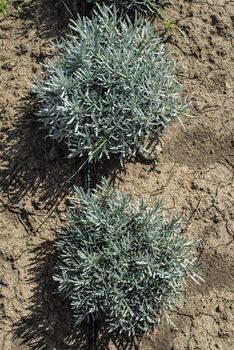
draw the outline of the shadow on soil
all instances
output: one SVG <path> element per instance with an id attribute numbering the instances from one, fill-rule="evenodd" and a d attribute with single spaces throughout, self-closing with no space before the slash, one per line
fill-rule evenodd
<path id="1" fill-rule="evenodd" d="M 36 37 L 51 39 L 55 38 L 62 34 L 68 28 L 68 24 L 70 19 L 76 19 L 78 14 L 82 17 L 89 14 L 91 10 L 91 4 L 84 0 L 36 0 L 28 3 L 24 3 L 20 8 L 19 16 L 21 20 L 25 21 L 24 29 L 20 35 L 22 36 L 26 35 L 28 30 L 36 29 Z"/>
<path id="2" fill-rule="evenodd" d="M 4 153 L 2 161 L 0 165 L 5 164 L 0 169 L 1 194 L 3 194 L 3 198 L 7 198 L 6 209 L 12 206 L 19 205 L 25 212 L 37 214 L 39 212 L 48 212 L 55 207 L 69 194 L 73 191 L 73 186 L 83 186 L 85 166 L 85 158 L 75 158 L 69 159 L 67 147 L 63 142 L 59 143 L 52 140 L 47 136 L 47 131 L 42 129 L 40 124 L 33 116 L 35 107 L 33 102 L 27 102 L 25 108 L 19 111 L 20 118 L 13 129 L 7 130 L 7 138 L 4 142 Z M 107 160 L 103 160 L 93 165 L 90 170 L 91 177 L 90 182 L 91 188 L 101 181 L 102 177 L 108 177 L 113 184 L 119 172 L 125 173 L 125 167 L 120 164 L 118 158 L 112 158 Z"/>
<path id="3" fill-rule="evenodd" d="M 36 210 L 47 212 L 62 200 L 71 190 L 74 184 L 79 185 L 81 181 L 79 173 L 75 174 L 81 165 L 81 160 L 74 159 L 68 160 L 64 145 L 56 144 L 48 138 L 46 132 L 40 129 L 40 124 L 32 117 L 34 105 L 29 103 L 24 109 L 20 111 L 20 115 L 22 116 L 13 129 L 7 131 L 8 138 L 5 141 L 4 147 L 3 164 L 8 164 L 8 166 L 1 167 L 1 191 L 3 195 L 8 200 L 7 207 L 18 205 L 20 201 L 20 206 L 27 212 L 28 208 L 30 212 Z M 25 200 L 29 195 L 31 200 L 27 200 L 27 204 L 25 207 Z M 73 176 L 72 181 L 68 180 Z"/>
<path id="4" fill-rule="evenodd" d="M 53 242 L 47 241 L 42 244 L 33 250 L 33 259 L 31 263 L 28 267 L 28 273 L 30 277 L 28 283 L 34 285 L 30 302 L 29 315 L 21 319 L 19 323 L 15 324 L 14 338 L 21 341 L 21 344 L 28 345 L 33 350 L 58 349 L 56 350 L 86 349 L 85 344 L 85 327 L 79 329 L 75 329 L 71 313 L 69 309 L 69 305 L 58 297 L 55 292 L 55 283 L 52 278 L 54 272 L 55 260 L 55 255 L 53 247 Z"/>

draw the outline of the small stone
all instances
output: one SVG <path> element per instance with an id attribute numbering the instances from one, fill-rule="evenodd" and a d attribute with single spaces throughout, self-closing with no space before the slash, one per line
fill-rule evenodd
<path id="1" fill-rule="evenodd" d="M 17 53 L 18 55 L 22 55 L 28 52 L 28 49 L 26 45 L 24 44 L 20 44 L 17 48 Z"/>
<path id="2" fill-rule="evenodd" d="M 228 91 L 228 89 L 232 89 L 232 83 L 231 82 L 227 82 L 225 83 L 225 87 Z"/>
<path id="3" fill-rule="evenodd" d="M 219 304 L 216 308 L 216 312 L 224 312 L 225 309 L 223 305 L 221 304 Z"/>
<path id="4" fill-rule="evenodd" d="M 162 152 L 162 146 L 160 145 L 156 145 L 155 147 L 155 151 L 157 155 L 161 154 Z"/>
<path id="5" fill-rule="evenodd" d="M 219 223 L 220 219 L 217 215 L 214 215 L 213 220 L 213 221 L 215 224 Z"/>
<path id="6" fill-rule="evenodd" d="M 214 154 L 214 150 L 212 148 L 210 151 L 211 156 L 212 155 Z"/>
<path id="7" fill-rule="evenodd" d="M 191 189 L 196 190 L 198 189 L 198 184 L 194 181 L 192 181 L 191 185 Z"/>

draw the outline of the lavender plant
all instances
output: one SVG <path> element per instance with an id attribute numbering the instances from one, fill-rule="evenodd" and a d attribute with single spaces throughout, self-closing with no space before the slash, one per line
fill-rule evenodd
<path id="1" fill-rule="evenodd" d="M 130 336 L 138 332 L 147 330 L 154 324 L 159 322 L 163 314 L 168 316 L 176 301 L 181 295 L 181 290 L 183 279 L 187 275 L 196 280 L 199 276 L 196 272 L 196 265 L 192 250 L 195 242 L 187 240 L 180 232 L 180 217 L 166 219 L 161 209 L 161 203 L 157 202 L 153 207 L 149 207 L 144 201 L 135 204 L 131 198 L 120 192 L 114 191 L 105 179 L 100 189 L 96 190 L 90 195 L 86 194 L 80 189 L 76 189 L 76 194 L 73 206 L 69 208 L 67 219 L 68 228 L 60 233 L 56 245 L 58 259 L 57 272 L 54 278 L 58 283 L 59 292 L 70 301 L 76 323 L 80 323 L 94 313 L 98 317 L 105 318 L 108 332 L 126 333 Z"/>
<path id="2" fill-rule="evenodd" d="M 133 24 L 128 17 L 124 19 L 119 19 L 115 6 L 111 9 L 104 6 L 95 11 L 92 19 L 86 18 L 72 21 L 70 25 L 72 33 L 67 35 L 61 42 L 53 45 L 59 57 L 44 64 L 45 80 L 36 80 L 32 89 L 39 103 L 38 117 L 49 131 L 49 135 L 54 139 L 66 141 L 71 157 L 81 155 L 83 151 L 87 151 L 90 159 L 97 159 L 117 152 L 121 159 L 130 155 L 134 155 L 143 146 L 146 136 L 150 133 L 155 133 L 159 127 L 165 127 L 184 110 L 185 106 L 181 101 L 179 93 L 180 88 L 175 78 L 176 66 L 149 23 L 138 18 Z"/>
<path id="3" fill-rule="evenodd" d="M 158 0 L 104 0 L 105 4 L 109 5 L 113 5 L 117 7 L 126 11 L 136 10 L 140 12 L 152 14 L 154 14 L 158 12 L 159 2 Z M 88 0 L 89 3 L 93 3 L 96 4 L 101 3 L 104 1 L 102 0 Z"/>

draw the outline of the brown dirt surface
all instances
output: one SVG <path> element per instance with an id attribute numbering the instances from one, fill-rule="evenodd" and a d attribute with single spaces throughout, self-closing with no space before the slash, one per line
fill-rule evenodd
<path id="1" fill-rule="evenodd" d="M 166 211 L 181 210 L 184 218 L 184 234 L 193 239 L 201 239 L 197 252 L 206 282 L 198 285 L 188 281 L 185 289 L 186 302 L 180 302 L 172 317 L 175 327 L 164 322 L 141 340 L 139 350 L 234 350 L 234 212 L 233 169 L 234 165 L 233 50 L 234 2 L 225 0 L 179 0 L 164 9 L 165 16 L 174 22 L 170 30 L 165 30 L 162 21 L 155 23 L 160 33 L 165 36 L 168 47 L 173 50 L 173 56 L 181 67 L 180 81 L 184 87 L 184 94 L 192 103 L 191 111 L 192 117 L 182 116 L 183 128 L 177 120 L 162 134 L 161 148 L 157 147 L 159 162 L 154 166 L 149 162 L 139 160 L 128 163 L 123 171 L 114 172 L 115 186 L 129 192 L 136 198 L 144 197 L 149 200 L 163 199 Z M 9 7 L 10 15 L 6 18 L 0 17 L 0 181 L 1 188 L 0 207 L 0 349 L 7 350 L 66 350 L 85 348 L 84 332 L 74 329 L 68 305 L 56 295 L 52 277 L 55 259 L 53 245 L 55 230 L 63 225 L 65 205 L 73 185 L 65 186 L 61 185 L 80 167 L 76 160 L 66 160 L 66 150 L 45 138 L 46 132 L 40 130 L 33 114 L 34 108 L 29 97 L 29 86 L 34 75 L 40 74 L 40 63 L 51 54 L 47 41 L 57 35 L 61 28 L 61 20 L 56 19 L 58 10 L 48 2 L 38 1 L 18 12 Z M 72 183 L 78 185 L 81 179 L 77 175 Z M 116 348 L 113 342 L 104 348 Z"/>

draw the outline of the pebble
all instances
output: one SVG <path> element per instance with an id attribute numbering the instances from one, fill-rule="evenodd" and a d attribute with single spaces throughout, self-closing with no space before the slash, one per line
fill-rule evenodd
<path id="1" fill-rule="evenodd" d="M 217 215 L 214 215 L 213 220 L 213 221 L 215 224 L 219 223 L 220 219 Z"/>
<path id="2" fill-rule="evenodd" d="M 22 55 L 28 52 L 28 49 L 26 45 L 24 44 L 20 44 L 17 48 L 17 53 L 18 55 Z"/>
<path id="3" fill-rule="evenodd" d="M 160 145 L 156 145 L 155 148 L 155 149 L 156 154 L 160 155 L 158 154 L 162 153 L 162 147 Z"/>
<path id="4" fill-rule="evenodd" d="M 219 304 L 216 308 L 216 312 L 224 312 L 225 309 L 223 305 L 221 304 Z"/>
<path id="5" fill-rule="evenodd" d="M 191 185 L 191 189 L 196 190 L 198 189 L 198 184 L 194 181 L 192 181 Z"/>

